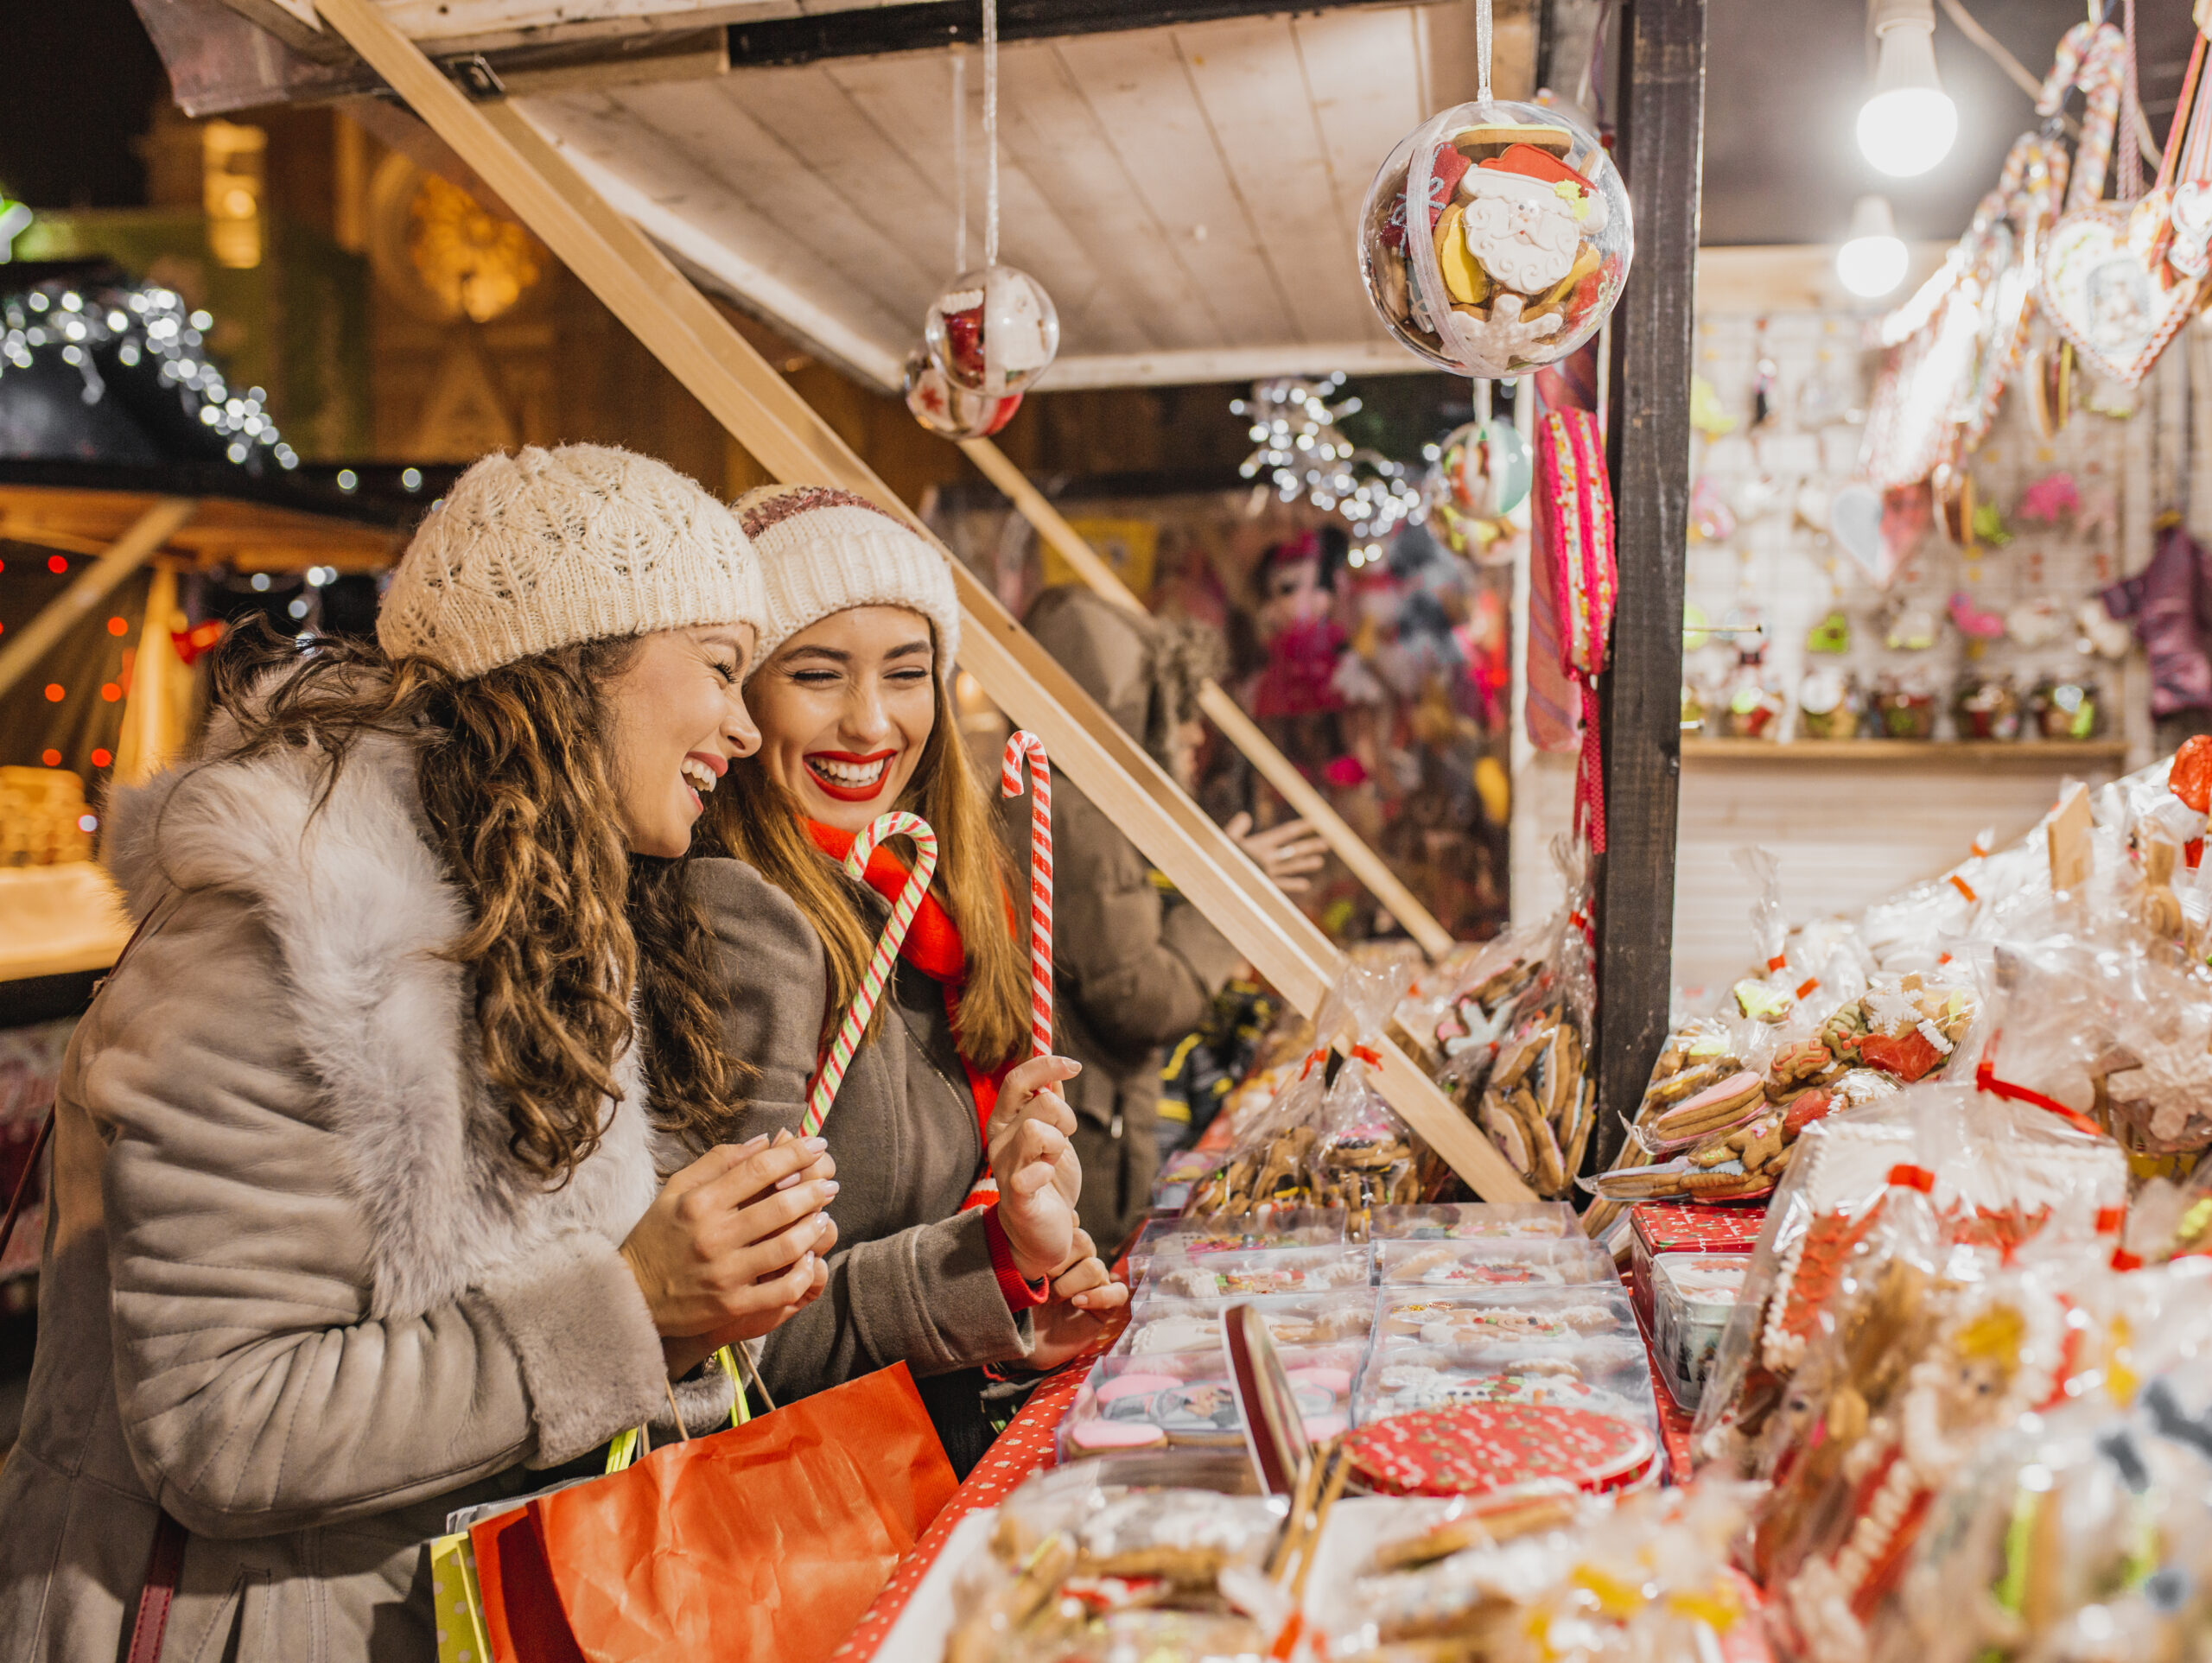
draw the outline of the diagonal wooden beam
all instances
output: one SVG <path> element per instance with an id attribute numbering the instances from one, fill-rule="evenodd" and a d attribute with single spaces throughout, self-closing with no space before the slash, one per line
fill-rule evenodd
<path id="1" fill-rule="evenodd" d="M 835 484 L 867 496 L 929 535 L 918 518 L 639 230 L 610 207 L 515 109 L 502 103 L 473 104 L 367 0 L 317 0 L 321 16 L 490 186 L 760 463 L 781 479 Z M 947 554 L 964 613 L 962 663 L 1002 710 L 1043 739 L 1058 766 L 1296 1006 L 1311 1012 L 1343 970 L 1343 958 L 1236 847 L 1027 634 L 967 568 Z M 1530 1192 L 1495 1148 L 1401 1050 L 1384 1042 L 1379 1084 L 1401 1116 L 1486 1199 L 1525 1199 Z"/>
<path id="2" fill-rule="evenodd" d="M 190 518 L 199 505 L 192 498 L 164 497 L 149 507 L 79 575 L 63 593 L 47 604 L 22 629 L 0 644 L 0 697 L 3 697 L 53 648 L 55 644 L 151 556 Z"/>
<path id="3" fill-rule="evenodd" d="M 1209 677 L 1199 689 L 1199 704 L 1206 715 L 1302 817 L 1431 958 L 1440 957 L 1456 945 L 1452 936 L 1224 689 Z M 1121 578 L 1010 459 L 988 438 L 962 441 L 961 449 L 1092 589 L 1118 606 L 1141 613 L 1146 609 Z"/>

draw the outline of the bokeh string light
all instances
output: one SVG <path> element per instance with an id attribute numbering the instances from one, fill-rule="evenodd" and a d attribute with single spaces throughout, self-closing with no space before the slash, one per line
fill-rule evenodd
<path id="1" fill-rule="evenodd" d="M 208 312 L 191 309 L 181 295 L 158 285 L 86 292 L 66 279 L 55 279 L 0 298 L 0 372 L 31 370 L 49 352 L 80 374 L 86 403 L 98 403 L 107 396 L 107 374 L 150 371 L 161 388 L 174 390 L 187 419 L 211 430 L 231 463 L 255 467 L 268 458 L 287 471 L 297 467 L 300 458 L 281 436 L 260 388 L 232 389 L 207 354 L 205 336 L 214 322 Z"/>
<path id="2" fill-rule="evenodd" d="M 1231 401 L 1230 410 L 1249 419 L 1249 435 L 1257 446 L 1239 468 L 1243 478 L 1257 479 L 1264 473 L 1282 503 L 1305 502 L 1344 518 L 1356 533 L 1379 539 L 1421 511 L 1421 492 L 1407 467 L 1370 449 L 1355 447 L 1341 430 L 1338 422 L 1362 408 L 1357 397 L 1329 403 L 1346 379 L 1340 371 L 1324 378 L 1282 378 L 1255 382 L 1250 397 Z"/>

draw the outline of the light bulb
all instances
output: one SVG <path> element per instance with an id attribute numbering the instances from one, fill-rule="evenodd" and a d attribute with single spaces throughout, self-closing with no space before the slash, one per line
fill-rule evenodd
<path id="1" fill-rule="evenodd" d="M 1875 28 L 1880 43 L 1873 92 L 1860 110 L 1855 128 L 1860 151 L 1878 171 L 1894 177 L 1913 177 L 1928 172 L 1940 163 L 1951 149 L 1957 133 L 1957 108 L 1941 86 L 1932 48 L 1934 18 L 1930 0 L 1876 0 Z"/>
<path id="2" fill-rule="evenodd" d="M 1854 208 L 1848 236 L 1835 257 L 1837 276 L 1847 290 L 1859 298 L 1872 299 L 1891 293 L 1904 280 L 1909 263 L 1908 250 L 1897 234 L 1893 215 L 1886 200 L 1876 194 L 1861 197 Z"/>

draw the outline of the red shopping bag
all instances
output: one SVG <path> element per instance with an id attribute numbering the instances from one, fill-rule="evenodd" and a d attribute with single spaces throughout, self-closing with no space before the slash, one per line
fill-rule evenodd
<path id="1" fill-rule="evenodd" d="M 796 1402 L 731 1430 L 663 1446 L 624 1471 L 531 1501 L 525 1510 L 476 1527 L 475 1544 L 489 1638 L 498 1663 L 695 1663 L 704 1656 L 734 1663 L 811 1663 L 834 1652 L 957 1485 L 904 1363 Z"/>

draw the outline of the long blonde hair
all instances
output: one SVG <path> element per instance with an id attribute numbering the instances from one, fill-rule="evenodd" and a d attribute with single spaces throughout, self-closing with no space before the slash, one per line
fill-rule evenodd
<path id="1" fill-rule="evenodd" d="M 1011 866 L 994 821 L 995 814 L 963 743 L 943 674 L 933 676 L 934 721 L 912 778 L 894 807 L 918 814 L 937 833 L 940 859 L 931 892 L 962 936 L 966 964 L 954 1033 L 963 1057 L 980 1070 L 992 1070 L 1015 1057 L 1030 1027 L 1030 993 L 1024 945 L 1010 908 Z M 812 924 L 823 945 L 829 980 L 823 1034 L 826 1041 L 859 987 L 875 942 L 852 885 L 808 836 L 798 800 L 754 756 L 733 763 L 729 786 L 713 794 L 702 833 L 789 895 Z M 874 1038 L 884 1017 L 880 1005 L 868 1032 Z"/>

